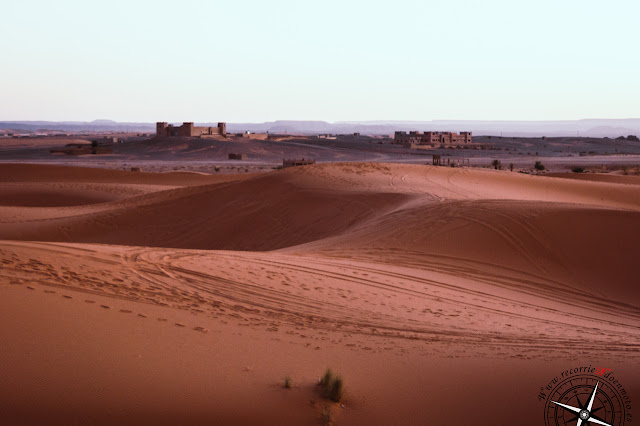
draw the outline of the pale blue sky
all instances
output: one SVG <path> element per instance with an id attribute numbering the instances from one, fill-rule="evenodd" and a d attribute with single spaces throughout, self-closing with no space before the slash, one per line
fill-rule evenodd
<path id="1" fill-rule="evenodd" d="M 286 0 L 258 1 L 69 1 L 0 0 L 0 120 L 89 120 L 107 118 L 122 121 L 266 121 L 278 119 L 327 120 L 536 119 L 623 118 L 640 117 L 640 0 L 539 0 L 535 1 L 495 0 L 296 1 Z"/>

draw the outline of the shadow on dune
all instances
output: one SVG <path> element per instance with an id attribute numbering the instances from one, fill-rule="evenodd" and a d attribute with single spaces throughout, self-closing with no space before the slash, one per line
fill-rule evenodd
<path id="1" fill-rule="evenodd" d="M 448 263 L 475 262 L 478 269 L 499 268 L 521 271 L 583 288 L 587 286 L 605 296 L 624 297 L 635 277 L 636 244 L 640 235 L 640 211 L 634 186 L 574 181 L 499 173 L 415 166 L 352 165 L 342 163 L 292 169 L 225 182 L 165 190 L 90 207 L 68 208 L 62 217 L 0 223 L 0 239 L 111 244 L 189 249 L 261 251 L 284 249 L 288 252 L 363 255 L 368 253 L 381 261 L 425 263 L 426 268 L 435 258 L 446 259 Z M 108 170 L 109 179 L 125 179 L 117 173 Z M 205 182 L 205 177 L 187 177 Z"/>
<path id="2" fill-rule="evenodd" d="M 402 203 L 408 197 L 404 194 L 325 190 L 317 188 L 307 188 L 296 183 L 294 175 L 285 173 L 267 175 L 242 181 L 168 190 L 105 205 L 101 211 L 86 213 L 81 210 L 70 210 L 67 217 L 25 222 L 0 224 L 0 239 L 95 243 L 178 248 L 244 250 L 272 250 L 296 245 L 336 235 L 363 220 Z"/>

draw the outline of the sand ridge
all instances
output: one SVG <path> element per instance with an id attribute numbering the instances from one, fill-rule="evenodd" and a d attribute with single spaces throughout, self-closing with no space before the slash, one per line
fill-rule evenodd
<path id="1" fill-rule="evenodd" d="M 640 206 L 640 196 L 633 186 L 543 179 L 532 176 L 477 170 L 438 168 L 423 166 L 343 163 L 333 166 L 319 165 L 299 170 L 286 170 L 259 175 L 228 178 L 223 182 L 166 190 L 105 204 L 75 207 L 64 210 L 28 210 L 12 208 L 0 208 L 0 238 L 11 239 L 92 242 L 185 248 L 250 250 L 270 250 L 314 241 L 341 233 L 364 221 L 382 217 L 392 211 L 421 205 L 436 209 L 432 204 L 437 201 L 497 199 L 580 204 L 592 207 L 637 210 Z M 111 175 L 114 171 L 92 171 L 83 180 L 105 180 L 101 173 Z M 97 173 L 101 176 L 92 178 Z"/>

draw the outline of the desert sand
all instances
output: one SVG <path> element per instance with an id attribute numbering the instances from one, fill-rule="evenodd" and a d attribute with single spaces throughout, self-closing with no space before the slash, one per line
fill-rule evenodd
<path id="1" fill-rule="evenodd" d="M 0 384 L 0 414 L 5 422 L 32 423 L 212 423 L 321 424 L 328 410 L 334 424 L 543 425 L 543 405 L 537 398 L 538 390 L 560 371 L 585 365 L 611 367 L 634 399 L 640 398 L 640 298 L 637 260 L 640 237 L 640 188 L 637 177 L 537 176 L 493 170 L 376 163 L 334 163 L 292 168 L 257 174 L 137 173 L 115 170 L 43 165 L 0 164 Z M 328 366 L 345 378 L 345 394 L 342 404 L 326 402 L 318 392 L 317 380 Z M 284 389 L 284 377 L 291 377 L 293 388 Z"/>

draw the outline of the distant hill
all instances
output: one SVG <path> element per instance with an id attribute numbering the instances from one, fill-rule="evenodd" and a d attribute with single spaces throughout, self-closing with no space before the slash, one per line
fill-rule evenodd
<path id="1" fill-rule="evenodd" d="M 111 131 L 134 132 L 155 132 L 155 123 L 135 123 L 117 122 L 110 120 L 95 120 L 91 122 L 85 122 L 65 121 L 61 122 L 43 121 L 0 121 L 0 128 L 10 130 L 33 131 L 45 131 L 43 130 L 56 131 L 82 132 L 84 131 Z"/>
<path id="2" fill-rule="evenodd" d="M 261 123 L 227 123 L 228 132 L 243 132 L 241 131 L 280 133 L 311 134 L 326 133 L 337 134 L 357 133 L 376 135 L 391 135 L 396 131 L 471 131 L 477 135 L 532 136 L 572 136 L 609 137 L 626 136 L 631 134 L 640 135 L 640 119 L 587 119 L 570 121 L 492 121 L 458 120 L 410 121 L 382 121 L 340 122 L 330 123 L 322 121 L 277 121 Z"/>
<path id="3" fill-rule="evenodd" d="M 611 137 L 626 136 L 631 134 L 640 135 L 640 118 L 630 119 L 594 119 L 555 121 L 497 121 L 463 120 L 403 121 L 382 120 L 378 121 L 340 122 L 282 120 L 260 123 L 227 123 L 227 132 L 234 133 L 248 131 L 256 133 L 281 133 L 309 135 L 326 133 L 337 134 L 359 133 L 373 135 L 391 135 L 396 131 L 471 131 L 476 135 L 533 136 L 568 136 Z M 155 123 L 130 123 L 102 119 L 89 122 L 13 121 L 0 121 L 0 129 L 8 129 L 34 132 L 46 130 L 78 132 L 87 131 L 155 132 Z M 195 123 L 202 126 L 215 126 L 218 122 Z"/>

